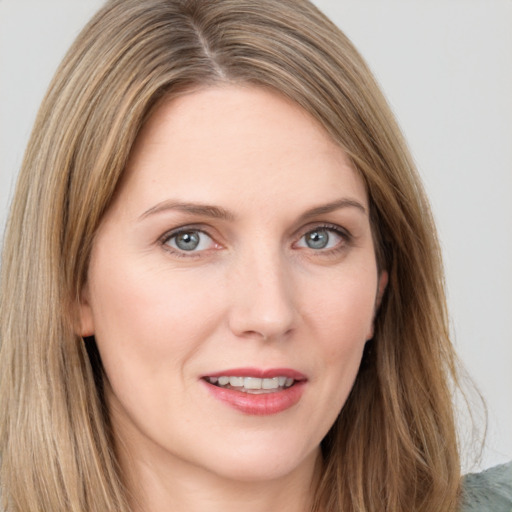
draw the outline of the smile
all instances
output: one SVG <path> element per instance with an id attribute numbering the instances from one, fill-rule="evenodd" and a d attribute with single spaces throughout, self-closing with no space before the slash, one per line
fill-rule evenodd
<path id="1" fill-rule="evenodd" d="M 283 376 L 278 376 L 270 378 L 263 378 L 244 376 L 221 376 L 217 377 L 205 377 L 205 380 L 211 384 L 226 389 L 231 389 L 247 393 L 256 394 L 270 393 L 282 391 L 290 387 L 296 382 L 294 378 Z"/>
<path id="2" fill-rule="evenodd" d="M 289 368 L 260 369 L 256 368 L 239 368 L 235 369 L 224 370 L 204 376 L 201 379 L 212 397 L 242 413 L 250 415 L 273 415 L 291 408 L 300 401 L 307 385 L 308 380 L 306 376 L 300 372 Z"/>

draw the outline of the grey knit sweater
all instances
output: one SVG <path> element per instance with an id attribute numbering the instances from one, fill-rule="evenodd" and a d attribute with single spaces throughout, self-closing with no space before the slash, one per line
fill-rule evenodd
<path id="1" fill-rule="evenodd" d="M 498 466 L 479 473 L 475 473 L 466 475 L 463 480 L 462 505 L 461 512 L 512 512 L 512 461 L 510 463 Z"/>

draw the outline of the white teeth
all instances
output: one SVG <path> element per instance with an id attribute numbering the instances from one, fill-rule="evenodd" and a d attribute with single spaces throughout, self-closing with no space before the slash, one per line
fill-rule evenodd
<path id="1" fill-rule="evenodd" d="M 261 389 L 262 387 L 262 379 L 260 378 L 246 377 L 243 380 L 243 387 L 254 390 L 255 389 Z"/>
<path id="2" fill-rule="evenodd" d="M 278 378 L 276 376 L 275 378 L 267 379 L 268 378 L 262 379 L 262 389 L 277 389 L 279 386 Z"/>
<path id="3" fill-rule="evenodd" d="M 250 392 L 266 390 L 270 391 L 289 388 L 295 383 L 294 379 L 281 376 L 270 378 L 242 377 L 243 376 L 221 376 L 219 377 L 207 377 L 206 380 L 212 384 L 215 384 L 222 387 L 229 386 L 231 388 L 237 388 L 241 391 L 246 391 Z"/>
<path id="4" fill-rule="evenodd" d="M 234 387 L 240 387 L 244 386 L 244 378 L 242 377 L 229 377 L 229 384 Z"/>

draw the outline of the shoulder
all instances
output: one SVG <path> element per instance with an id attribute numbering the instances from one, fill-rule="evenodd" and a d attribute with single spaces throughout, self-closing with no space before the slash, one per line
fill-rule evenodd
<path id="1" fill-rule="evenodd" d="M 462 481 L 461 512 L 512 512 L 512 462 L 494 467 L 479 473 L 474 473 L 464 476 Z"/>

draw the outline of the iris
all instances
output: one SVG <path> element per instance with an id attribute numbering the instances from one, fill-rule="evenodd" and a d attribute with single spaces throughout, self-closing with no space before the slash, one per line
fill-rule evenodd
<path id="1" fill-rule="evenodd" d="M 329 240 L 329 232 L 325 229 L 318 229 L 305 234 L 305 242 L 308 247 L 312 249 L 321 249 L 325 248 L 328 244 Z"/>

